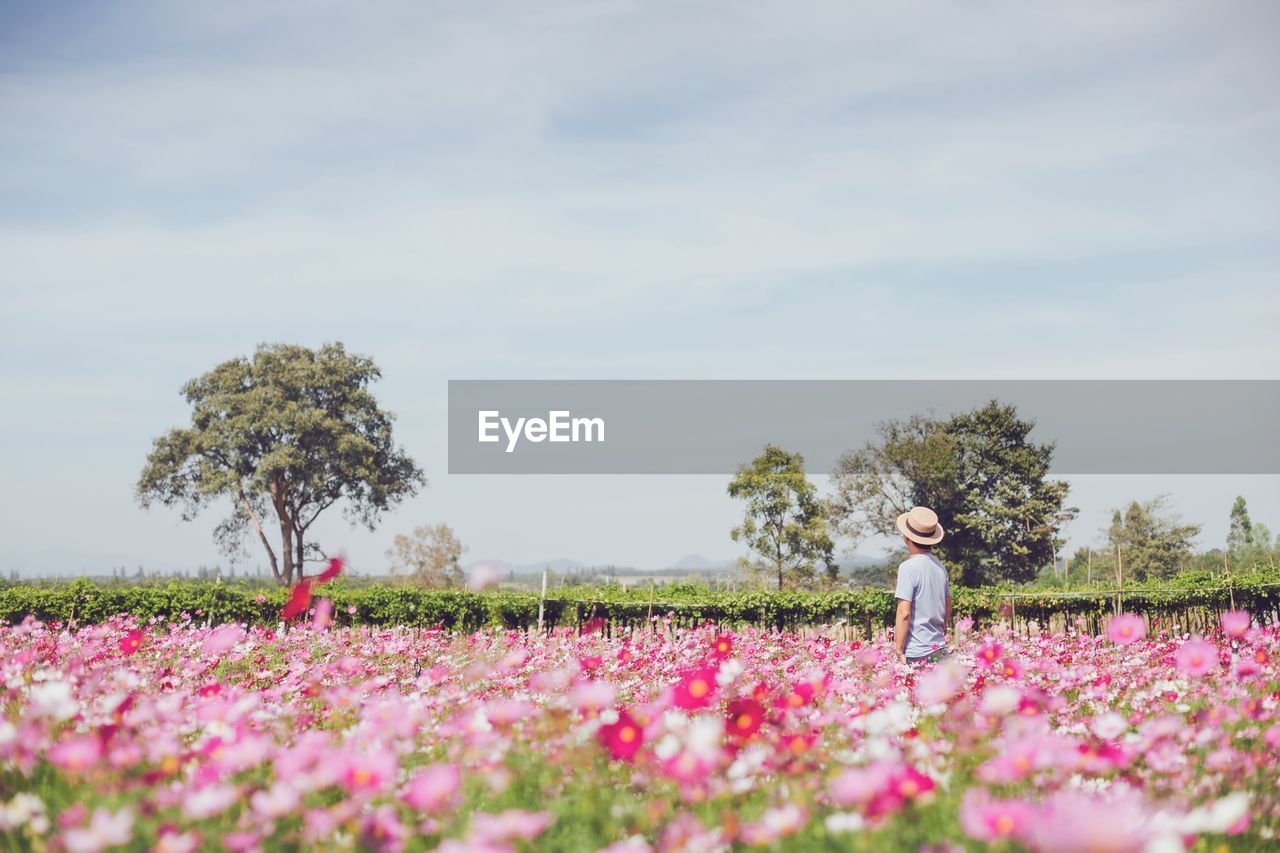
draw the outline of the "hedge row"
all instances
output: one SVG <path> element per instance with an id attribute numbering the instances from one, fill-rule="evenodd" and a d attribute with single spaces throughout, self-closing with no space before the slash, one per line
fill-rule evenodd
<path id="1" fill-rule="evenodd" d="M 891 590 L 869 589 L 822 592 L 778 591 L 716 592 L 687 586 L 656 591 L 581 589 L 559 591 L 544 602 L 545 627 L 580 626 L 598 617 L 608 630 L 646 625 L 651 618 L 671 616 L 676 626 L 710 623 L 791 629 L 807 625 L 845 625 L 867 634 L 891 625 L 896 605 Z M 1177 625 L 1210 624 L 1221 611 L 1244 608 L 1265 622 L 1280 620 L 1280 573 L 1261 572 L 1225 580 L 1210 577 L 1182 577 L 1161 586 L 1137 587 L 1118 595 L 1107 591 L 1035 594 L 1004 588 L 955 589 L 954 606 L 957 616 L 972 616 L 979 624 L 1009 617 L 1026 626 L 1032 619 L 1041 625 L 1083 618 L 1093 631 L 1118 607 Z M 142 620 L 158 617 L 198 621 L 276 624 L 287 592 L 191 581 L 139 586 L 103 586 L 84 579 L 63 585 L 20 584 L 0 589 L 0 618 L 15 624 L 29 615 L 46 622 L 92 624 L 124 613 Z M 319 593 L 333 600 L 338 624 L 402 625 L 467 630 L 493 625 L 526 630 L 538 625 L 538 595 L 508 591 L 484 593 L 391 586 L 347 587 L 337 582 Z M 665 600 L 649 601 L 655 593 Z"/>

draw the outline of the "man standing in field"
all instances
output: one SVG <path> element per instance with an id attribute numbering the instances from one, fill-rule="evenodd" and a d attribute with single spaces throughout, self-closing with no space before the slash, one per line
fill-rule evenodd
<path id="1" fill-rule="evenodd" d="M 898 568 L 896 589 L 897 607 L 894 636 L 898 660 L 913 665 L 940 660 L 946 656 L 946 629 L 951 620 L 952 606 L 948 573 L 940 561 L 931 553 L 932 547 L 943 539 L 944 531 L 935 512 L 927 507 L 916 507 L 898 516 L 896 525 L 903 538 L 910 556 Z"/>

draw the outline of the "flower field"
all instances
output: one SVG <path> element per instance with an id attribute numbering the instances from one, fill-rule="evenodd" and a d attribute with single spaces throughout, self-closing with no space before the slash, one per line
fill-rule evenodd
<path id="1" fill-rule="evenodd" d="M 26 621 L 0 630 L 0 848 L 38 850 L 356 849 L 698 851 L 773 845 L 785 849 L 920 850 L 979 849 L 991 844 L 1045 851 L 1264 849 L 1280 826 L 1279 633 L 1236 611 L 1205 637 L 1150 635 L 1142 617 L 1116 616 L 1102 636 L 1015 637 L 1003 628 L 961 634 L 950 660 L 916 672 L 896 662 L 885 637 L 871 643 L 750 628 L 634 631 L 607 638 L 593 627 L 542 634 L 491 628 L 472 633 L 334 624 L 331 603 L 320 598 L 286 631 L 232 624 L 205 628 L 197 615 L 137 623 L 131 616 L 80 627 Z"/>

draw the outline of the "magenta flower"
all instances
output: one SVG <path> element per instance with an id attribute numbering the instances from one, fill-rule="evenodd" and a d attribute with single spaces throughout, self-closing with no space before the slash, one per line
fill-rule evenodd
<path id="1" fill-rule="evenodd" d="M 673 690 L 673 701 L 676 707 L 685 710 L 694 710 L 703 708 L 710 704 L 712 696 L 716 689 L 715 670 L 707 667 L 685 673 Z"/>
<path id="2" fill-rule="evenodd" d="M 597 737 L 614 759 L 625 761 L 633 761 L 644 741 L 643 730 L 626 710 L 618 711 L 618 718 L 615 722 L 601 726 L 597 731 Z"/>
<path id="3" fill-rule="evenodd" d="M 126 655 L 131 655 L 138 651 L 142 644 L 145 635 L 143 631 L 137 629 L 133 629 L 125 633 L 119 642 L 119 650 Z"/>

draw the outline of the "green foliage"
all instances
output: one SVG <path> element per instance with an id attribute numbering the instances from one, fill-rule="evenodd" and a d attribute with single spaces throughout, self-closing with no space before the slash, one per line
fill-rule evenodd
<path id="1" fill-rule="evenodd" d="M 252 359 L 235 358 L 184 385 L 183 394 L 193 408 L 190 427 L 176 428 L 156 440 L 136 487 L 140 503 L 182 507 L 184 519 L 190 519 L 216 500 L 229 499 L 233 511 L 218 527 L 214 535 L 226 552 L 235 553 L 252 530 L 265 550 L 277 582 L 286 586 L 302 575 L 304 561 L 324 556 L 314 542 L 308 541 L 308 531 L 322 511 L 342 500 L 348 520 L 372 528 L 381 512 L 413 493 L 425 482 L 419 468 L 392 442 L 392 417 L 380 409 L 368 386 L 381 375 L 371 359 L 346 352 L 337 342 L 315 350 L 293 345 L 260 345 Z M 268 533 L 278 541 L 279 555 L 271 545 Z"/>
<path id="2" fill-rule="evenodd" d="M 985 406 L 941 421 L 921 416 L 879 425 L 879 440 L 841 457 L 832 476 L 837 489 L 831 504 L 838 531 L 856 541 L 870 535 L 898 536 L 894 523 L 899 514 L 919 504 L 936 510 L 948 534 L 934 552 L 955 569 L 957 582 L 971 586 L 1002 581 L 1026 582 L 1034 579 L 1040 568 L 1053 564 L 1062 526 L 1077 515 L 1077 508 L 1065 506 L 1068 483 L 1047 478 L 1055 446 L 1035 443 L 1028 438 L 1035 422 L 1018 418 L 1015 408 L 992 401 Z"/>
<path id="3" fill-rule="evenodd" d="M 892 625 L 895 606 L 892 590 L 865 589 L 818 592 L 785 589 L 717 592 L 691 584 L 663 589 L 661 600 L 652 600 L 653 591 L 591 588 L 564 588 L 545 601 L 544 627 L 579 627 L 599 618 L 608 631 L 651 625 L 654 618 L 680 628 L 712 622 L 790 630 L 803 626 L 847 625 L 867 636 Z M 82 579 L 62 585 L 15 584 L 0 588 L 0 618 L 15 623 L 30 615 L 43 621 L 90 624 L 128 613 L 143 621 L 158 617 L 167 619 L 276 625 L 288 591 L 189 581 L 137 586 L 102 585 Z M 399 625 L 471 631 L 490 625 L 525 631 L 538 625 L 539 598 L 535 594 L 506 591 L 479 593 L 398 586 L 352 586 L 342 581 L 322 587 L 319 594 L 334 600 L 336 624 Z M 1125 588 L 1123 608 L 1155 617 L 1197 608 L 1217 611 L 1244 607 L 1266 622 L 1280 613 L 1280 571 L 1265 568 L 1227 578 L 1205 571 L 1190 572 L 1156 583 L 1138 583 Z M 984 623 L 1009 616 L 1010 602 L 1020 618 L 1045 621 L 1051 616 L 1083 616 L 1098 621 L 1115 610 L 1117 597 L 1107 591 L 1037 592 L 997 586 L 977 588 L 952 587 L 955 613 Z"/>
<path id="4" fill-rule="evenodd" d="M 803 457 L 797 453 L 789 453 L 774 445 L 766 445 L 762 454 L 747 464 L 740 466 L 728 487 L 729 497 L 746 500 L 747 504 L 743 524 L 731 531 L 732 540 L 745 543 L 757 557 L 747 565 L 757 573 L 776 577 L 777 589 L 811 584 L 815 577 L 815 565 L 820 562 L 825 565 L 828 580 L 834 580 L 839 570 L 833 559 L 834 544 L 829 534 L 825 505 L 818 497 L 816 488 L 804 473 Z"/>
<path id="5" fill-rule="evenodd" d="M 1117 576 L 1141 579 L 1170 577 L 1185 567 L 1191 555 L 1193 540 L 1200 533 L 1201 525 L 1183 524 L 1177 515 L 1166 511 L 1166 496 L 1158 496 L 1146 502 L 1133 501 L 1123 512 L 1115 509 L 1108 533 L 1109 553 L 1107 557 L 1114 571 L 1117 559 L 1120 564 Z"/>

